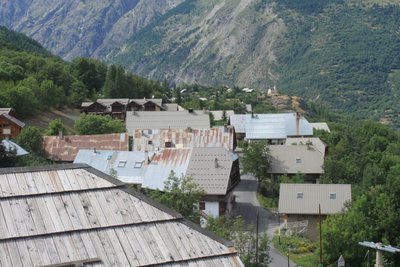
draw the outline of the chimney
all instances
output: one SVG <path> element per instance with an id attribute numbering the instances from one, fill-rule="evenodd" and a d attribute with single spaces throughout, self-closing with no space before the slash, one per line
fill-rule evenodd
<path id="1" fill-rule="evenodd" d="M 150 164 L 150 162 L 149 155 L 147 150 L 145 150 L 144 153 L 145 160 L 145 164 Z"/>
<path id="2" fill-rule="evenodd" d="M 194 113 L 194 112 L 193 108 L 188 108 L 188 113 Z"/>
<path id="3" fill-rule="evenodd" d="M 300 112 L 296 112 L 296 136 L 300 136 L 300 122 L 301 116 Z"/>
<path id="4" fill-rule="evenodd" d="M 224 124 L 224 132 L 228 132 L 228 128 L 227 124 Z"/>
<path id="5" fill-rule="evenodd" d="M 93 155 L 96 155 L 97 153 L 96 147 L 94 147 L 93 151 Z"/>
<path id="6" fill-rule="evenodd" d="M 206 108 L 204 106 L 203 108 L 203 113 L 206 114 L 207 112 Z"/>
<path id="7" fill-rule="evenodd" d="M 219 159 L 215 158 L 215 168 L 218 168 L 219 167 L 218 160 Z"/>
<path id="8" fill-rule="evenodd" d="M 64 138 L 62 130 L 59 130 L 59 134 L 58 135 L 60 140 L 63 140 Z"/>

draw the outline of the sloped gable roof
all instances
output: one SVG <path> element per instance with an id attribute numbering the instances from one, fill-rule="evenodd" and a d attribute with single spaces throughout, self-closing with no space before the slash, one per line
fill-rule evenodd
<path id="1" fill-rule="evenodd" d="M 188 147 L 223 147 L 229 150 L 234 150 L 236 143 L 234 131 L 233 127 L 230 126 L 226 127 L 218 127 L 198 129 L 149 129 L 145 130 L 141 129 L 133 129 L 133 140 L 132 151 L 156 151 L 165 148 L 165 142 L 171 142 L 171 147 L 179 148 Z"/>
<path id="2" fill-rule="evenodd" d="M 110 150 L 114 150 L 129 151 L 129 139 L 127 133 L 116 133 L 114 134 L 86 135 L 67 135 L 60 138 L 59 136 L 43 136 L 43 148 L 47 154 L 49 159 L 57 161 L 68 161 L 73 162 L 77 154 L 80 149 L 89 149 Z"/>
<path id="3" fill-rule="evenodd" d="M 2 113 L 4 114 L 0 114 L 1 117 L 5 118 L 9 121 L 22 128 L 25 127 L 25 123 L 10 115 L 6 113 Z"/>
<path id="4" fill-rule="evenodd" d="M 294 174 L 298 173 L 307 174 L 321 174 L 325 171 L 323 170 L 324 158 L 324 152 L 319 151 L 315 146 L 311 145 L 269 145 L 270 150 L 271 160 L 269 172 L 275 174 Z"/>
<path id="5" fill-rule="evenodd" d="M 223 148 L 168 148 L 156 153 L 148 167 L 142 186 L 144 188 L 164 190 L 164 183 L 168 178 L 172 170 L 177 177 L 182 177 L 191 176 L 195 182 L 204 190 L 206 195 L 225 195 L 228 189 L 233 162 L 239 158 L 236 155 Z"/>
<path id="6" fill-rule="evenodd" d="M 321 214 L 330 214 L 342 212 L 345 208 L 345 203 L 351 201 L 351 184 L 290 184 L 280 183 L 279 206 L 279 213 L 290 214 L 308 214 L 310 215 L 319 213 L 319 203 L 321 206 Z"/>
<path id="7" fill-rule="evenodd" d="M 5 266 L 44 266 L 54 264 L 65 264 L 73 262 L 88 262 L 97 266 L 151 266 L 155 265 L 176 266 L 198 265 L 229 266 L 243 266 L 232 245 L 182 218 L 179 214 L 126 187 L 118 181 L 86 165 L 74 164 L 36 167 L 0 169 L 0 241 L 0 262 Z"/>
<path id="8" fill-rule="evenodd" d="M 290 136 L 313 136 L 313 128 L 309 122 L 303 117 L 299 117 L 297 120 L 296 113 L 280 113 L 274 114 L 235 114 L 230 117 L 230 124 L 234 126 L 237 133 L 246 133 L 246 139 L 284 139 Z"/>
<path id="9" fill-rule="evenodd" d="M 137 111 L 133 112 L 127 112 L 126 117 L 126 126 L 130 136 L 132 136 L 134 129 L 178 129 L 185 129 L 189 127 L 194 128 L 210 128 L 210 123 L 209 116 L 208 112 L 200 111 L 194 111 L 191 113 L 187 111 L 154 111 L 150 112 L 146 111 Z"/>

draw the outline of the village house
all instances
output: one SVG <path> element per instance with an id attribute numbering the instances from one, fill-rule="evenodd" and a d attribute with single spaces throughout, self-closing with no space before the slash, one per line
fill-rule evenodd
<path id="1" fill-rule="evenodd" d="M 231 243 L 221 239 L 185 219 L 178 213 L 158 203 L 127 187 L 117 180 L 86 165 L 75 164 L 34 167 L 0 169 L 0 183 L 2 187 L 0 191 L 0 261 L 2 266 L 51 266 L 55 267 L 68 266 L 231 266 L 235 267 L 244 266 Z"/>
<path id="2" fill-rule="evenodd" d="M 103 150 L 108 150 L 129 151 L 129 138 L 127 133 L 102 134 L 96 135 L 64 135 L 61 133 L 57 136 L 43 136 L 43 148 L 48 158 L 54 161 L 63 162 L 73 162 L 80 149 Z"/>
<path id="3" fill-rule="evenodd" d="M 25 123 L 22 122 L 16 118 L 15 117 L 15 113 L 13 109 L 9 108 L 0 108 L 0 139 L 10 138 L 13 139 L 17 137 L 25 126 Z"/>
<path id="4" fill-rule="evenodd" d="M 210 128 L 210 123 L 209 112 L 205 110 L 196 110 L 190 109 L 186 111 L 157 111 L 151 112 L 139 111 L 135 111 L 127 112 L 126 117 L 126 127 L 130 136 L 132 136 L 135 129 L 145 130 L 150 129 L 185 129 L 189 128 L 193 129 L 198 128 Z"/>
<path id="5" fill-rule="evenodd" d="M 244 139 L 249 141 L 266 140 L 270 144 L 285 144 L 287 137 L 306 137 L 313 136 L 313 128 L 309 122 L 299 113 L 288 113 L 266 114 L 258 114 L 252 113 L 250 114 L 235 114 L 230 117 L 230 125 L 234 126 L 237 137 L 237 139 Z"/>
<path id="6" fill-rule="evenodd" d="M 304 235 L 314 241 L 318 240 L 319 206 L 321 209 L 322 221 L 330 214 L 340 213 L 346 211 L 346 204 L 351 201 L 351 184 L 289 184 L 281 183 L 280 185 L 279 204 L 278 211 L 285 224 L 285 230 L 289 233 L 296 233 Z"/>
<path id="7" fill-rule="evenodd" d="M 285 175 L 291 177 L 297 174 L 303 174 L 307 182 L 315 183 L 318 182 L 320 175 L 324 173 L 323 167 L 325 158 L 327 151 L 327 146 L 318 138 L 301 138 L 287 138 L 285 143 L 282 145 L 269 145 L 270 155 L 270 164 L 269 173 L 274 176 L 278 176 Z"/>
<path id="8" fill-rule="evenodd" d="M 223 147 L 231 151 L 234 151 L 237 145 L 234 129 L 232 126 L 221 126 L 223 127 L 203 128 L 199 129 L 195 128 L 177 129 L 134 129 L 132 134 L 133 136 L 132 151 L 158 151 L 165 148 L 203 147 Z"/>
<path id="9" fill-rule="evenodd" d="M 81 113 L 101 115 L 109 115 L 115 118 L 119 119 L 124 120 L 128 111 L 177 111 L 181 109 L 178 104 L 169 104 L 163 103 L 162 99 L 131 99 L 125 98 L 123 99 L 98 99 L 94 102 L 83 102 L 81 105 Z"/>
<path id="10" fill-rule="evenodd" d="M 214 217 L 231 214 L 234 197 L 232 191 L 240 181 L 239 159 L 236 155 L 222 147 L 200 148 L 169 148 L 156 153 L 149 164 L 141 187 L 156 190 L 163 190 L 165 182 L 171 174 L 171 170 L 178 177 L 192 177 L 194 182 L 200 186 L 205 192 L 205 196 L 199 204 L 199 207 L 205 216 L 212 216 Z"/>

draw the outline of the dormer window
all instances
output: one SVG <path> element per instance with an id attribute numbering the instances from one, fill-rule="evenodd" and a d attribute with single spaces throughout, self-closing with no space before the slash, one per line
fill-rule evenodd
<path id="1" fill-rule="evenodd" d="M 296 163 L 301 163 L 301 161 L 302 163 L 301 158 L 296 158 Z"/>
<path id="2" fill-rule="evenodd" d="M 336 193 L 332 193 L 332 192 L 328 195 L 330 195 L 330 199 L 336 199 Z"/>
<path id="3" fill-rule="evenodd" d="M 126 160 L 120 160 L 118 164 L 118 167 L 121 168 L 125 167 L 127 162 Z"/>
<path id="4" fill-rule="evenodd" d="M 297 199 L 303 199 L 303 192 L 297 192 Z"/>

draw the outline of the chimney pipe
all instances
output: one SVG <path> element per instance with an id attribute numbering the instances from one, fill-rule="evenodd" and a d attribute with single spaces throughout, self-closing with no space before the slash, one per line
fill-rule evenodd
<path id="1" fill-rule="evenodd" d="M 300 136 L 300 122 L 301 116 L 300 112 L 296 112 L 296 135 L 299 136 Z"/>

